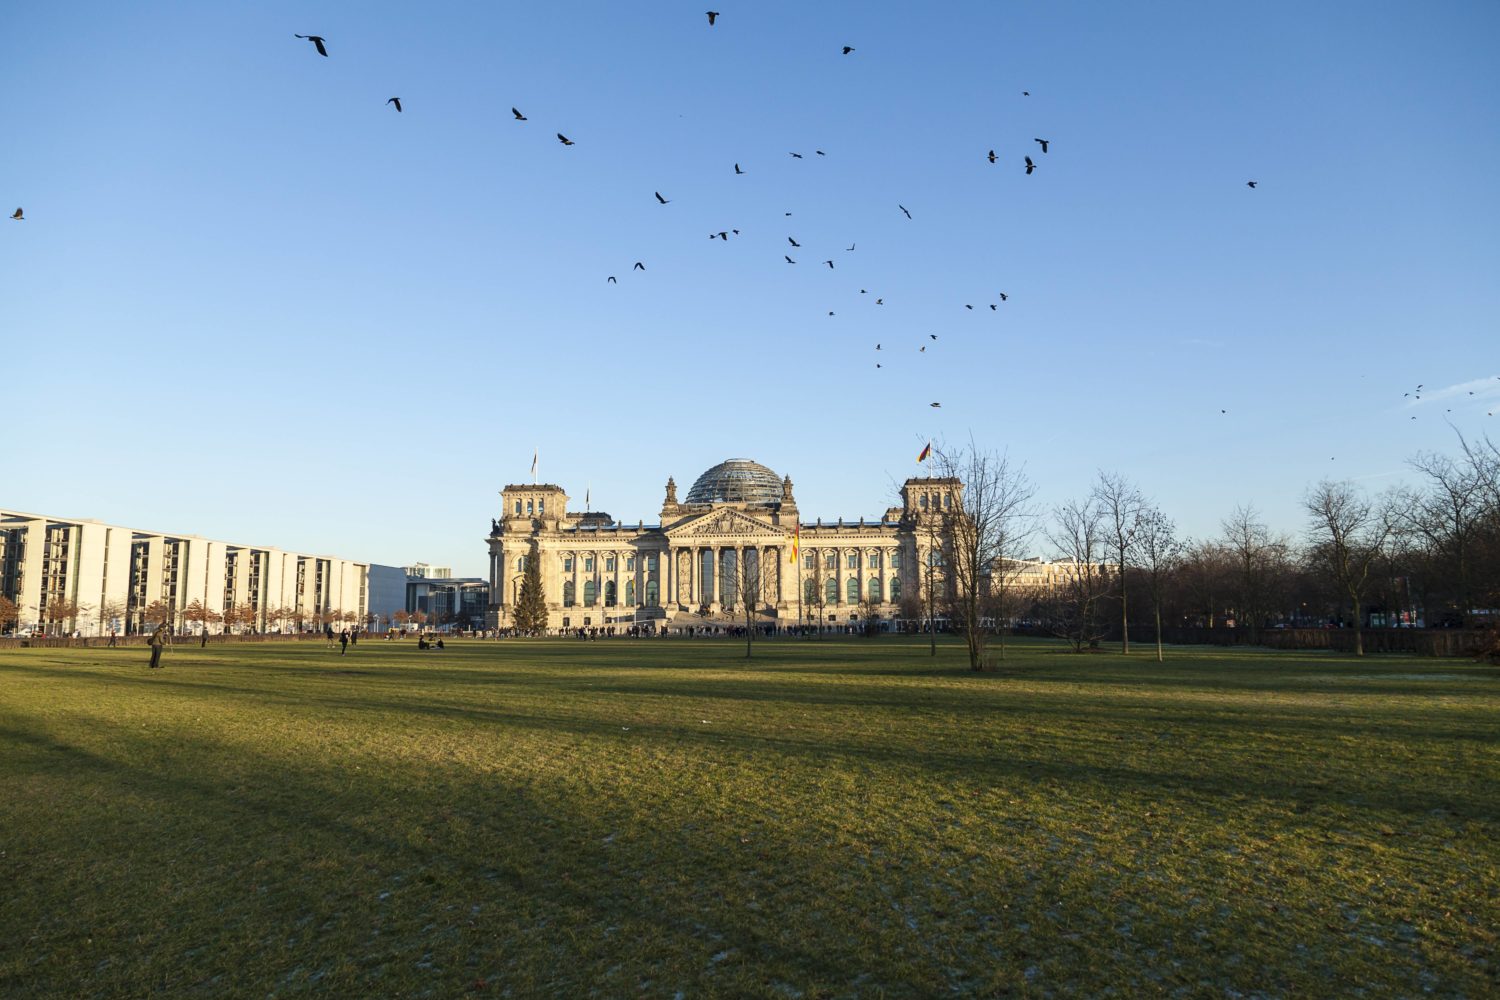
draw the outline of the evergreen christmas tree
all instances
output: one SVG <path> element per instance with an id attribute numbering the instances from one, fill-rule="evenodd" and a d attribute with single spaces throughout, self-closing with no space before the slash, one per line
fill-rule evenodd
<path id="1" fill-rule="evenodd" d="M 527 556 L 521 588 L 513 618 L 517 632 L 524 635 L 541 634 L 547 626 L 548 616 L 541 578 L 539 557 L 534 551 Z"/>

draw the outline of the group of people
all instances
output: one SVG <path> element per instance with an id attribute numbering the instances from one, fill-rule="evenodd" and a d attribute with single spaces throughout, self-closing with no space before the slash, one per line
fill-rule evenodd
<path id="1" fill-rule="evenodd" d="M 358 630 L 342 630 L 335 640 L 335 634 L 331 626 L 325 626 L 325 633 L 328 648 L 332 648 L 335 642 L 339 643 L 341 656 L 346 654 L 350 645 L 357 644 Z"/>

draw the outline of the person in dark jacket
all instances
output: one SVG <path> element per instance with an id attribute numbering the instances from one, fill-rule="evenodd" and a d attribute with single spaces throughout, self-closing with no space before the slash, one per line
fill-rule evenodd
<path id="1" fill-rule="evenodd" d="M 169 635 L 167 625 L 163 621 L 152 634 L 149 641 L 151 652 L 150 668 L 159 668 L 162 651 L 168 640 Z"/>

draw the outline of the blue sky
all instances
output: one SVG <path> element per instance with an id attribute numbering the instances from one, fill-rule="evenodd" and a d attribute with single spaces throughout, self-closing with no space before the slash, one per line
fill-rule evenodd
<path id="1" fill-rule="evenodd" d="M 1300 531 L 1299 497 L 1319 477 L 1354 478 L 1376 490 L 1400 481 L 1412 453 L 1456 449 L 1456 433 L 1500 432 L 1500 187 L 1500 6 L 1469 4 L 723 3 L 711 29 L 700 4 L 37 4 L 11 7 L 0 47 L 5 127 L 0 196 L 27 216 L 0 229 L 0 332 L 10 456 L 0 472 L 0 506 L 395 563 L 424 560 L 479 574 L 500 486 L 525 480 L 536 447 L 543 476 L 623 520 L 654 519 L 668 474 L 683 486 L 724 457 L 751 457 L 793 477 L 805 517 L 878 516 L 927 438 L 974 439 L 1023 463 L 1049 505 L 1084 492 L 1101 468 L 1127 474 L 1196 537 L 1211 535 L 1235 504 L 1254 504 L 1278 530 Z M 293 33 L 326 37 L 326 60 Z"/>

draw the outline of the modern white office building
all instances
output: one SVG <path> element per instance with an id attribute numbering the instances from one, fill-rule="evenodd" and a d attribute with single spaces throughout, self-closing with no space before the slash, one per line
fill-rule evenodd
<path id="1" fill-rule="evenodd" d="M 368 611 L 368 565 L 328 556 L 296 553 L 273 548 L 123 527 L 86 519 L 67 519 L 0 509 L 0 595 L 14 605 L 15 625 L 0 620 L 0 632 L 15 627 L 98 635 L 139 632 L 163 619 L 178 623 L 198 620 L 197 608 L 206 609 L 201 626 L 213 631 L 266 631 L 306 627 L 334 620 L 363 621 Z"/>

